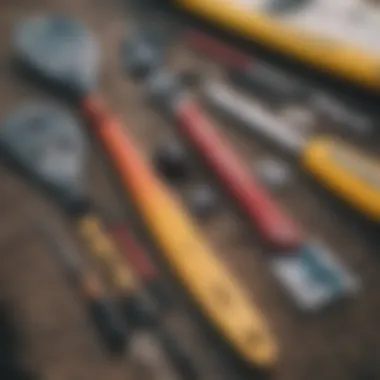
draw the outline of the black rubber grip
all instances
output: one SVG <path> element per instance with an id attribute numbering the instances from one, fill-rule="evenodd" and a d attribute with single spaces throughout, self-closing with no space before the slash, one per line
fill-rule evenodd
<path id="1" fill-rule="evenodd" d="M 116 306 L 110 299 L 91 299 L 88 304 L 89 310 L 96 324 L 97 328 L 109 351 L 116 354 L 124 352 L 127 342 L 128 344 L 129 334 L 128 327 Z"/>

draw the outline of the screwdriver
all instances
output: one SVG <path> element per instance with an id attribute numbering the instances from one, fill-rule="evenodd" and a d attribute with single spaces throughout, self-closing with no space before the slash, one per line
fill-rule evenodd
<path id="1" fill-rule="evenodd" d="M 62 241 L 49 234 L 60 262 L 64 267 L 68 276 L 75 280 L 83 295 L 88 298 L 90 311 L 109 345 L 112 344 L 111 348 L 125 348 L 124 341 L 115 340 L 123 335 L 126 321 L 131 328 L 128 335 L 128 343 L 132 354 L 137 343 L 151 335 L 152 331 L 135 331 L 135 327 L 143 327 L 156 328 L 157 330 L 150 339 L 150 343 L 153 347 L 155 355 L 162 359 L 164 354 L 159 352 L 162 347 L 168 356 L 169 362 L 177 371 L 183 380 L 194 380 L 198 378 L 197 371 L 180 342 L 167 330 L 158 327 L 159 317 L 155 310 L 150 305 L 148 300 L 138 296 L 123 298 L 124 310 L 124 320 L 110 297 L 102 299 L 103 286 L 96 272 L 89 270 L 79 256 L 74 255 L 74 251 L 71 247 L 63 245 Z M 129 290 L 134 296 L 137 292 L 137 281 L 127 268 L 122 268 L 122 263 L 118 263 L 116 257 L 110 254 L 111 242 L 107 240 L 96 219 L 91 219 L 87 215 L 87 219 L 80 222 L 82 234 L 93 248 L 106 262 L 115 279 L 115 283 L 122 288 L 121 281 L 130 286 Z M 148 367 L 154 365 L 145 360 L 143 364 Z M 128 230 L 124 229 L 119 231 L 130 239 L 130 235 L 123 233 Z M 128 241 L 128 247 L 133 246 L 129 243 L 132 239 Z M 154 356 L 149 359 L 154 361 Z M 153 366 L 157 369 L 157 363 Z M 175 378 L 172 374 L 170 378 Z"/>
<path id="2" fill-rule="evenodd" d="M 216 81 L 207 83 L 204 89 L 204 97 L 207 103 L 228 117 L 236 121 L 250 132 L 261 135 L 297 157 L 300 165 L 308 174 L 352 208 L 374 222 L 380 222 L 380 165 L 377 159 L 359 151 L 350 145 L 332 137 L 322 135 L 308 139 L 298 134 L 295 129 L 283 122 L 235 91 L 225 84 Z"/>
<path id="3" fill-rule="evenodd" d="M 115 286 L 120 292 L 122 299 L 122 308 L 127 321 L 134 327 L 153 329 L 157 342 L 165 351 L 173 366 L 178 372 L 184 380 L 194 380 L 198 378 L 197 370 L 191 361 L 181 343 L 171 332 L 162 325 L 162 320 L 163 314 L 158 305 L 143 293 L 138 280 L 134 273 L 122 258 L 115 243 L 106 232 L 106 228 L 95 214 L 88 213 L 86 217 L 78 220 L 78 228 L 84 238 L 98 257 L 107 267 L 109 275 L 112 279 Z"/>
<path id="4" fill-rule="evenodd" d="M 159 110 L 173 119 L 182 135 L 191 142 L 246 216 L 255 229 L 259 232 L 265 243 L 272 249 L 283 252 L 297 247 L 302 243 L 303 235 L 296 223 L 285 213 L 269 193 L 252 175 L 251 171 L 222 135 L 218 131 L 196 102 L 184 91 L 176 77 L 164 71 L 159 71 L 148 80 L 148 86 L 147 90 L 151 99 Z"/>
<path id="5" fill-rule="evenodd" d="M 151 338 L 158 350 L 162 349 L 166 355 L 178 375 L 184 380 L 196 380 L 199 378 L 198 371 L 188 354 L 182 343 L 162 322 L 163 312 L 155 302 L 151 300 L 143 293 L 138 280 L 131 268 L 122 258 L 115 243 L 106 232 L 106 228 L 95 214 L 88 213 L 86 217 L 78 220 L 78 228 L 84 238 L 92 248 L 92 252 L 98 254 L 98 259 L 102 261 L 107 267 L 109 275 L 112 279 L 115 286 L 120 293 L 123 313 L 127 322 L 136 329 L 133 335 L 133 339 L 138 341 L 147 333 L 151 333 Z"/>
<path id="6" fill-rule="evenodd" d="M 226 67 L 228 78 L 233 84 L 259 98 L 276 108 L 292 105 L 300 105 L 308 108 L 323 120 L 328 121 L 341 128 L 343 132 L 348 131 L 356 136 L 365 138 L 372 135 L 375 129 L 375 118 L 362 112 L 352 104 L 348 104 L 334 96 L 302 80 L 291 74 L 268 63 L 253 57 L 208 34 L 190 29 L 184 35 L 185 41 L 191 49 L 208 57 Z"/>
<path id="7" fill-rule="evenodd" d="M 59 235 L 57 231 L 47 226 L 47 223 L 41 223 L 41 232 L 43 236 L 47 238 L 54 254 L 69 280 L 72 281 L 80 294 L 86 301 L 88 311 L 108 349 L 114 353 L 120 353 L 124 351 L 130 333 L 127 329 L 125 322 L 118 309 L 113 299 L 108 295 L 98 274 L 88 265 L 84 261 L 78 253 L 76 248 L 69 245 L 69 242 Z"/>
<path id="8" fill-rule="evenodd" d="M 122 256 L 118 249 L 116 243 L 108 232 L 107 228 L 93 205 L 88 200 L 84 199 L 73 202 L 70 208 L 66 208 L 74 219 L 78 233 L 82 237 L 94 259 L 101 263 L 105 268 L 108 276 L 111 280 L 115 289 L 118 293 L 121 299 L 121 306 L 124 314 L 129 322 L 133 324 L 139 323 L 143 325 L 150 325 L 156 317 L 157 310 L 150 309 L 144 301 L 136 279 L 131 267 L 127 261 Z"/>

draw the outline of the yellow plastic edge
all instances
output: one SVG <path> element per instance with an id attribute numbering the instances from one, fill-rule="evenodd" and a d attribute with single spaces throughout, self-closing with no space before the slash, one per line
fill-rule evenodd
<path id="1" fill-rule="evenodd" d="M 380 90 L 380 57 L 359 47 L 307 35 L 304 30 L 297 30 L 283 24 L 279 21 L 262 14 L 249 11 L 239 4 L 234 4 L 233 0 L 175 0 L 174 2 L 185 10 L 189 11 L 233 32 L 260 43 L 290 57 L 301 61 L 314 67 L 373 91 Z"/>
<path id="2" fill-rule="evenodd" d="M 349 204 L 356 210 L 358 210 L 369 219 L 379 223 L 380 219 L 380 187 L 371 186 L 353 172 L 354 168 L 350 170 L 339 165 L 332 158 L 332 151 L 337 148 L 343 150 L 347 154 L 355 161 L 364 160 L 370 164 L 374 169 L 371 175 L 376 176 L 380 184 L 380 163 L 374 159 L 366 156 L 353 149 L 346 144 L 338 142 L 328 137 L 321 137 L 311 141 L 304 151 L 301 160 L 304 168 L 317 180 L 328 189 L 335 193 Z"/>
<path id="3" fill-rule="evenodd" d="M 276 345 L 262 313 L 253 305 L 245 291 L 214 253 L 201 236 L 179 203 L 167 194 L 155 190 L 154 195 L 143 201 L 140 196 L 140 210 L 144 212 L 146 221 L 162 248 L 163 253 L 189 290 L 215 325 L 243 358 L 255 366 L 272 367 L 276 361 L 277 352 Z"/>

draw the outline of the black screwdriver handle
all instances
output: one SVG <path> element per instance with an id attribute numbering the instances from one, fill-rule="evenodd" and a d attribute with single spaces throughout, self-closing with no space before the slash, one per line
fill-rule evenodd
<path id="1" fill-rule="evenodd" d="M 128 342 L 128 332 L 124 321 L 116 307 L 107 297 L 102 299 L 94 299 L 88 300 L 88 308 L 101 335 L 110 352 L 118 354 L 123 352 Z"/>
<path id="2" fill-rule="evenodd" d="M 130 331 L 116 304 L 113 299 L 106 294 L 98 277 L 94 272 L 90 274 L 83 274 L 80 283 L 82 294 L 86 300 L 88 310 L 102 339 L 111 353 L 119 354 L 123 352 L 129 340 Z"/>

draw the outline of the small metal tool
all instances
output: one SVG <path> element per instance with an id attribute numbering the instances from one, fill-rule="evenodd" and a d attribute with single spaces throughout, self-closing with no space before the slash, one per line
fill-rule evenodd
<path id="1" fill-rule="evenodd" d="M 269 245 L 272 250 L 279 252 L 284 252 L 299 245 L 302 240 L 302 234 L 301 230 L 272 197 L 256 180 L 252 175 L 252 173 L 222 134 L 218 131 L 197 102 L 185 91 L 176 77 L 165 71 L 160 71 L 150 77 L 148 81 L 146 91 L 152 102 L 158 110 L 175 122 L 177 127 L 183 136 L 189 140 L 197 150 L 224 187 L 229 193 L 253 226 L 261 235 L 265 243 Z"/>

